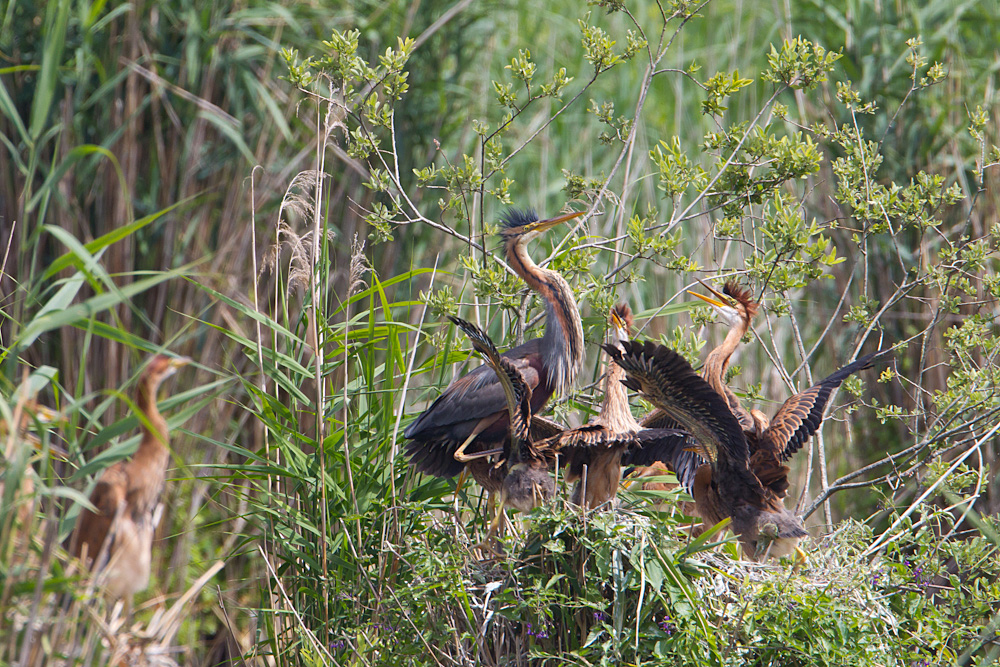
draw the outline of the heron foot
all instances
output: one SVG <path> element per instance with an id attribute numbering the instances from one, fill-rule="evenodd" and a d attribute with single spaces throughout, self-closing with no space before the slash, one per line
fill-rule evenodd
<path id="1" fill-rule="evenodd" d="M 455 460 L 462 462 L 466 462 L 481 458 L 484 458 L 503 453 L 503 448 L 497 448 L 495 449 L 487 450 L 470 454 L 466 454 L 461 451 L 456 451 L 454 455 Z"/>

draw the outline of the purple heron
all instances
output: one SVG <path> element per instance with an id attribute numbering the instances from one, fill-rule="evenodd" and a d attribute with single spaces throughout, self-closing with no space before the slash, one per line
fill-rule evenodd
<path id="1" fill-rule="evenodd" d="M 137 450 L 130 460 L 117 462 L 103 472 L 89 499 L 96 512 L 86 508 L 81 510 L 71 542 L 71 552 L 94 572 L 101 572 L 105 582 L 105 592 L 113 599 L 130 597 L 148 586 L 150 575 L 152 543 L 156 520 L 154 516 L 164 486 L 166 469 L 169 458 L 169 434 L 166 422 L 158 410 L 156 394 L 162 382 L 192 360 L 185 358 L 174 358 L 157 354 L 151 359 L 138 381 L 136 401 L 141 423 L 142 437 Z"/>
<path id="2" fill-rule="evenodd" d="M 456 476 L 467 466 L 477 481 L 491 492 L 498 491 L 493 465 L 484 457 L 502 447 L 507 440 L 510 428 L 509 413 L 503 389 L 492 367 L 484 365 L 456 380 L 405 430 L 404 437 L 410 440 L 406 450 L 411 462 L 420 472 L 442 477 Z M 545 334 L 501 354 L 514 365 L 531 391 L 530 406 L 533 415 L 540 410 L 554 393 L 562 393 L 572 386 L 582 364 L 584 352 L 583 330 L 578 309 L 570 285 L 557 272 L 537 266 L 527 254 L 526 244 L 547 229 L 584 214 L 580 211 L 541 221 L 533 211 L 509 210 L 502 216 L 500 234 L 503 241 L 507 263 L 544 301 L 547 316 Z M 536 417 L 531 420 L 540 433 L 556 433 L 560 428 Z"/>
<path id="3" fill-rule="evenodd" d="M 544 440 L 544 444 L 559 450 L 564 454 L 568 468 L 566 480 L 577 483 L 571 498 L 572 503 L 591 509 L 614 501 L 620 484 L 623 457 L 641 458 L 637 450 L 658 451 L 662 446 L 660 440 L 683 440 L 686 434 L 675 429 L 643 429 L 632 415 L 625 387 L 622 383 L 626 375 L 619 365 L 609 362 L 606 368 L 603 403 L 600 413 L 584 426 L 568 430 Z M 629 331 L 632 325 L 632 312 L 627 304 L 621 303 L 612 309 L 609 319 L 611 327 L 610 344 L 619 348 L 622 342 L 629 340 Z"/>
<path id="4" fill-rule="evenodd" d="M 500 461 L 491 467 L 497 471 L 496 478 L 500 479 L 500 506 L 493 529 L 499 520 L 505 505 L 521 511 L 528 511 L 553 497 L 555 490 L 554 478 L 548 473 L 555 465 L 555 451 L 550 447 L 537 445 L 531 435 L 532 407 L 532 390 L 518 366 L 513 360 L 499 353 L 493 342 L 485 332 L 475 325 L 455 317 L 449 318 L 467 335 L 476 351 L 482 356 L 487 366 L 495 372 L 504 395 L 508 413 L 509 435 L 503 446 Z"/>
<path id="5" fill-rule="evenodd" d="M 719 393 L 725 397 L 744 430 L 750 449 L 750 466 L 762 483 L 784 498 L 788 488 L 788 467 L 783 465 L 818 429 L 823 419 L 823 413 L 831 394 L 850 374 L 870 367 L 877 354 L 868 355 L 840 369 L 813 386 L 787 399 L 771 421 L 762 411 L 755 409 L 745 410 L 724 380 L 731 358 L 741 339 L 748 331 L 752 320 L 759 308 L 759 303 L 752 299 L 751 292 L 741 288 L 732 281 L 727 281 L 721 294 L 707 284 L 701 283 L 714 295 L 710 297 L 693 292 L 689 293 L 709 303 L 730 327 L 724 341 L 709 353 L 702 371 L 703 378 Z"/>

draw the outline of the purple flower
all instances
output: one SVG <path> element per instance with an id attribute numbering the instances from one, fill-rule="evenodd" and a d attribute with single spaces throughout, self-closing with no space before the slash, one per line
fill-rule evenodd
<path id="1" fill-rule="evenodd" d="M 663 632 L 668 635 L 672 635 L 676 630 L 676 625 L 672 622 L 672 618 L 668 614 L 664 614 L 661 620 L 657 622 L 659 629 Z"/>
<path id="2" fill-rule="evenodd" d="M 525 630 L 527 635 L 541 639 L 549 638 L 549 626 L 547 623 L 543 623 L 540 628 L 534 629 L 531 623 L 525 623 Z"/>
<path id="3" fill-rule="evenodd" d="M 610 617 L 606 612 L 602 611 L 594 611 L 593 616 L 595 622 L 607 622 Z"/>

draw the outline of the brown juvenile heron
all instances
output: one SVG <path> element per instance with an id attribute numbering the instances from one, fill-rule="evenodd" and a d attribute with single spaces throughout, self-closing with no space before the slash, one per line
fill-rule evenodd
<path id="1" fill-rule="evenodd" d="M 505 505 L 521 511 L 529 511 L 554 496 L 555 484 L 549 471 L 554 465 L 554 450 L 547 446 L 538 446 L 534 441 L 531 434 L 532 411 L 531 407 L 532 391 L 516 363 L 499 353 L 493 342 L 483 330 L 473 324 L 455 317 L 449 318 L 467 335 L 476 351 L 482 356 L 487 366 L 495 372 L 504 395 L 508 413 L 509 436 L 503 444 L 500 462 L 493 466 L 501 478 L 500 507 L 493 528 L 500 519 Z"/>
<path id="2" fill-rule="evenodd" d="M 761 410 L 752 409 L 748 412 L 740 404 L 738 399 L 725 383 L 724 378 L 732 355 L 749 328 L 752 320 L 759 308 L 759 303 L 752 299 L 751 291 L 739 288 L 734 281 L 727 281 L 721 294 L 707 284 L 701 283 L 713 294 L 714 298 L 692 292 L 688 292 L 710 304 L 731 327 L 724 341 L 709 353 L 702 372 L 704 378 L 718 392 L 725 397 L 744 430 L 750 449 L 750 466 L 760 480 L 784 499 L 789 485 L 787 480 L 788 468 L 781 463 L 787 460 L 815 433 L 822 421 L 824 410 L 831 394 L 852 373 L 870 367 L 877 354 L 868 355 L 840 369 L 810 388 L 787 399 L 771 421 Z"/>
<path id="3" fill-rule="evenodd" d="M 642 449 L 656 451 L 663 447 L 661 439 L 674 440 L 683 438 L 685 434 L 675 429 L 643 429 L 632 415 L 625 386 L 621 383 L 626 374 L 619 365 L 609 362 L 606 369 L 604 399 L 600 413 L 584 426 L 567 430 L 544 441 L 548 445 L 564 452 L 568 468 L 566 480 L 577 483 L 570 501 L 591 510 L 614 500 L 620 483 L 623 456 L 640 456 L 631 452 Z M 622 342 L 629 340 L 629 330 L 632 325 L 632 312 L 627 304 L 621 303 L 612 309 L 609 319 L 611 329 L 610 344 L 620 348 Z"/>
<path id="4" fill-rule="evenodd" d="M 192 360 L 156 355 L 150 361 L 138 380 L 136 402 L 141 423 L 142 437 L 138 448 L 130 460 L 119 461 L 103 472 L 89 499 L 97 512 L 85 508 L 81 510 L 71 543 L 71 553 L 83 560 L 92 571 L 101 573 L 105 591 L 112 599 L 125 598 L 129 602 L 132 595 L 148 586 L 150 575 L 152 541 L 157 518 L 154 518 L 163 488 L 169 455 L 168 442 L 169 434 L 166 422 L 158 410 L 156 396 L 160 383 Z"/>
<path id="5" fill-rule="evenodd" d="M 411 441 L 406 448 L 411 462 L 419 471 L 437 476 L 448 477 L 457 475 L 469 464 L 470 470 L 479 483 L 491 491 L 498 491 L 492 465 L 483 458 L 483 453 L 497 449 L 507 440 L 509 431 L 509 414 L 503 389 L 493 369 L 485 364 L 453 382 L 403 433 Z M 544 300 L 547 316 L 545 334 L 516 347 L 501 355 L 512 362 L 531 391 L 530 407 L 533 414 L 537 413 L 555 392 L 562 393 L 572 385 L 582 364 L 584 349 L 582 325 L 571 287 L 557 272 L 536 266 L 526 252 L 527 243 L 549 228 L 584 214 L 572 213 L 541 221 L 533 211 L 510 210 L 501 218 L 501 231 L 507 264 Z"/>
<path id="6" fill-rule="evenodd" d="M 723 342 L 709 353 L 702 370 L 703 378 L 725 399 L 744 430 L 751 430 L 755 427 L 751 415 L 742 407 L 738 398 L 725 383 L 724 379 L 733 354 L 748 331 L 753 319 L 759 311 L 760 304 L 752 298 L 752 293 L 739 287 L 734 281 L 726 281 L 722 294 L 704 282 L 698 281 L 713 294 L 714 298 L 694 292 L 688 292 L 712 305 L 723 320 L 730 328 Z M 645 416 L 641 422 L 644 426 L 655 427 L 670 423 L 669 419 L 664 422 L 664 413 L 658 409 Z"/>
<path id="7" fill-rule="evenodd" d="M 788 399 L 779 409 L 769 425 L 760 420 L 764 415 L 754 410 L 757 427 L 752 431 L 744 431 L 724 398 L 694 371 L 680 355 L 664 347 L 648 343 L 628 346 L 620 359 L 629 376 L 627 385 L 640 391 L 670 418 L 691 432 L 694 440 L 683 447 L 661 448 L 659 455 L 669 462 L 678 462 L 674 467 L 681 482 L 691 491 L 698 514 L 707 522 L 717 523 L 728 516 L 747 556 L 753 559 L 764 557 L 778 558 L 795 553 L 801 558 L 798 541 L 807 534 L 799 518 L 785 509 L 783 502 L 788 486 L 788 468 L 782 464 L 815 433 L 822 421 L 824 409 L 833 390 L 854 372 L 870 367 L 880 353 L 869 354 L 842 368 L 814 386 Z M 696 467 L 682 454 L 693 446 L 706 461 Z"/>

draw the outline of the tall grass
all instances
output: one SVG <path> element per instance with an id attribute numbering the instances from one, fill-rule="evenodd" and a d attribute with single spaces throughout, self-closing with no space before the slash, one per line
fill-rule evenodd
<path id="1" fill-rule="evenodd" d="M 977 175 L 965 108 L 993 107 L 993 44 L 978 28 L 996 19 L 986 5 L 826 3 L 757 6 L 713 1 L 683 27 L 657 68 L 696 71 L 697 80 L 736 69 L 757 79 L 718 118 L 702 116 L 703 88 L 679 71 L 652 76 L 644 104 L 642 59 L 602 76 L 556 119 L 551 117 L 589 78 L 577 17 L 607 30 L 620 48 L 636 22 L 655 45 L 659 7 L 645 2 L 608 15 L 570 3 L 477 8 L 440 2 L 342 6 L 214 3 L 198 10 L 182 3 L 109 5 L 55 1 L 35 11 L 12 2 L 0 19 L 0 238 L 4 250 L 0 286 L 0 411 L 13 424 L 24 367 L 42 401 L 60 410 L 66 424 L 34 424 L 41 450 L 13 431 L 4 440 L 2 513 L 4 662 L 32 663 L 27 620 L 47 609 L 49 646 L 76 646 L 63 662 L 109 661 L 134 638 L 128 628 L 101 629 L 102 601 L 83 592 L 60 608 L 55 597 L 84 587 L 58 547 L 96 474 L 135 445 L 127 396 L 143 355 L 167 348 L 200 361 L 165 407 L 175 428 L 175 465 L 149 606 L 137 615 L 142 628 L 161 628 L 156 645 L 185 644 L 193 659 L 209 654 L 210 641 L 234 641 L 248 662 L 358 664 L 542 661 L 817 664 L 869 636 L 871 654 L 885 663 L 993 655 L 992 637 L 969 629 L 997 618 L 988 602 L 995 546 L 988 536 L 944 541 L 996 507 L 995 379 L 988 327 L 995 322 L 996 249 L 989 241 L 996 209 L 995 167 Z M 495 249 L 480 234 L 504 202 L 482 195 L 461 217 L 437 208 L 441 182 L 425 188 L 411 170 L 485 156 L 470 120 L 500 121 L 491 82 L 507 80 L 518 49 L 530 49 L 542 80 L 564 65 L 576 79 L 562 100 L 543 99 L 520 116 L 502 140 L 505 152 L 524 146 L 488 186 L 510 177 L 511 202 L 553 212 L 572 197 L 591 205 L 603 182 L 567 188 L 571 175 L 603 179 L 623 159 L 583 233 L 531 249 L 570 277 L 581 298 L 589 341 L 603 337 L 603 310 L 616 295 L 652 318 L 642 334 L 696 349 L 718 335 L 700 312 L 679 320 L 688 259 L 710 269 L 746 271 L 764 252 L 773 200 L 749 207 L 741 234 L 722 233 L 718 212 L 702 197 L 675 242 L 616 272 L 634 253 L 627 223 L 642 216 L 651 238 L 694 198 L 669 202 L 658 188 L 648 151 L 675 134 L 691 160 L 711 171 L 720 162 L 703 147 L 706 135 L 755 118 L 775 90 L 759 79 L 769 44 L 800 33 L 846 51 L 833 77 L 846 77 L 880 112 L 854 115 L 836 102 L 836 86 L 780 95 L 794 121 L 766 117 L 770 130 L 789 135 L 814 122 L 862 129 L 886 160 L 870 182 L 906 186 L 919 168 L 943 175 L 973 197 L 925 211 L 942 223 L 931 232 L 879 232 L 838 201 L 832 159 L 850 155 L 850 147 L 827 141 L 820 173 L 784 186 L 799 218 L 838 222 L 824 231 L 848 261 L 825 269 L 830 279 L 786 290 L 749 273 L 770 299 L 734 383 L 753 399 L 783 396 L 831 370 L 862 343 L 912 341 L 894 368 L 905 380 L 847 385 L 871 404 L 839 410 L 795 479 L 805 509 L 828 508 L 820 523 L 876 513 L 871 523 L 840 526 L 805 582 L 738 565 L 685 538 L 682 517 L 658 517 L 636 501 L 614 515 L 581 517 L 561 506 L 536 512 L 527 533 L 508 538 L 509 559 L 483 565 L 476 550 L 487 509 L 475 486 L 413 476 L 399 452 L 405 422 L 466 366 L 468 351 L 441 316 L 467 308 L 506 345 L 538 328 L 535 305 L 493 260 Z M 324 106 L 288 86 L 278 47 L 316 55 L 333 28 L 362 27 L 360 54 L 372 65 L 401 35 L 419 38 L 408 64 L 410 91 L 396 110 L 394 154 L 401 187 L 426 220 L 392 228 L 392 242 L 361 244 L 370 231 L 364 216 L 386 198 L 364 186 L 374 165 L 348 156 Z M 923 57 L 944 61 L 954 75 L 944 85 L 913 91 L 903 39 L 923 33 Z M 576 422 L 592 413 L 600 361 L 591 353 L 580 390 L 554 406 L 558 417 Z M 602 143 L 590 100 L 638 123 L 631 145 Z M 928 598 L 913 562 L 947 579 L 937 598 Z M 156 625 L 166 609 L 184 610 L 184 623 Z M 984 128 L 983 156 L 998 134 L 993 118 Z M 917 285 L 900 292 L 915 265 L 923 271 Z M 212 582 L 201 580 L 220 558 L 227 564 Z M 817 613 L 782 614 L 782 604 Z"/>

